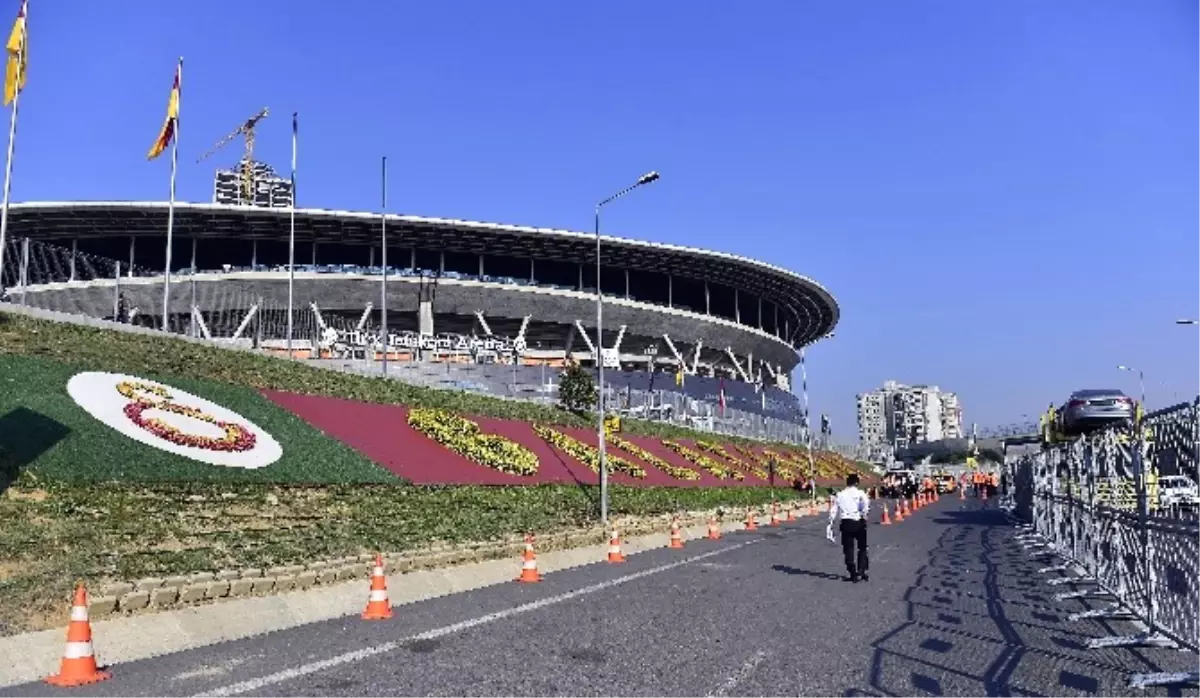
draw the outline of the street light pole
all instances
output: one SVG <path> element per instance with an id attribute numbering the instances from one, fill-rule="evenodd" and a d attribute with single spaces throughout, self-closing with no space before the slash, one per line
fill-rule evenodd
<path id="1" fill-rule="evenodd" d="M 596 249 L 596 335 L 595 349 L 597 365 L 598 415 L 598 462 L 600 481 L 600 516 L 602 524 L 608 524 L 608 484 L 606 454 L 604 390 L 603 325 L 601 270 L 601 209 L 606 205 L 624 196 L 640 186 L 656 181 L 661 176 L 655 171 L 651 171 L 638 179 L 634 184 L 599 202 L 595 207 L 594 226 Z"/>
<path id="2" fill-rule="evenodd" d="M 1142 409 L 1146 410 L 1145 397 L 1145 393 L 1144 376 L 1143 372 L 1139 369 L 1123 365 L 1119 365 L 1118 368 L 1120 370 L 1137 373 L 1139 378 L 1139 383 Z"/>

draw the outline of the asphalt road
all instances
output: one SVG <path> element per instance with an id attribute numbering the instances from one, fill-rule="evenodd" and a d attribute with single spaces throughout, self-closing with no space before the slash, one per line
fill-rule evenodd
<path id="1" fill-rule="evenodd" d="M 1086 601 L 1054 601 L 1063 586 L 1050 586 L 1036 570 L 1049 564 L 1022 551 L 1001 511 L 948 497 L 895 526 L 871 525 L 871 581 L 854 585 L 845 580 L 839 549 L 825 540 L 823 519 L 728 535 L 720 541 L 689 541 L 683 551 L 663 549 L 635 555 L 624 565 L 599 564 L 552 574 L 536 585 L 508 584 L 400 607 L 392 621 L 371 623 L 348 618 L 113 667 L 113 680 L 67 691 L 36 683 L 0 691 L 0 695 L 690 695 L 694 696 L 849 695 L 1124 695 L 1130 672 L 1195 670 L 1196 655 L 1167 650 L 1085 649 L 1088 637 L 1135 632 L 1130 624 L 1067 620 L 1069 613 L 1087 608 Z M 1138 695 L 1180 695 L 1155 688 Z"/>

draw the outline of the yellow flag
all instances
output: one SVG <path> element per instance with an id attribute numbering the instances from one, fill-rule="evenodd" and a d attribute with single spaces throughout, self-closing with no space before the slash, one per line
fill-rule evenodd
<path id="1" fill-rule="evenodd" d="M 172 89 L 170 94 L 166 118 L 158 136 L 148 154 L 148 159 L 152 160 L 162 154 L 171 143 L 175 135 L 175 128 L 179 113 L 179 107 L 181 83 L 181 60 L 176 70 Z"/>
<path id="2" fill-rule="evenodd" d="M 9 105 L 15 98 L 19 90 L 23 90 L 26 84 L 27 48 L 27 32 L 26 21 L 27 3 L 23 0 L 17 17 L 12 28 L 6 47 L 7 53 L 4 105 Z"/>

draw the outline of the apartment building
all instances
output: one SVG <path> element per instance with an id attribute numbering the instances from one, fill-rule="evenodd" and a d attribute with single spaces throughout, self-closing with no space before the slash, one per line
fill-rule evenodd
<path id="1" fill-rule="evenodd" d="M 914 444 L 962 437 L 962 409 L 957 395 L 930 385 L 907 385 L 887 380 L 881 389 L 857 395 L 857 408 L 860 443 L 867 448 L 875 462 L 885 462 L 894 451 Z"/>

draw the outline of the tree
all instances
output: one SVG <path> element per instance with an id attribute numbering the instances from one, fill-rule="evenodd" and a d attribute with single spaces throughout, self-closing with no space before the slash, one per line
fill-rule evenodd
<path id="1" fill-rule="evenodd" d="M 596 384 L 590 372 L 574 361 L 569 361 L 560 377 L 559 394 L 559 403 L 562 408 L 577 415 L 590 411 L 596 405 L 597 393 Z"/>

